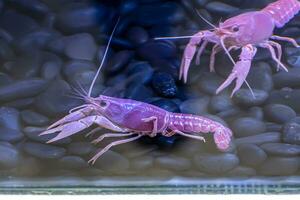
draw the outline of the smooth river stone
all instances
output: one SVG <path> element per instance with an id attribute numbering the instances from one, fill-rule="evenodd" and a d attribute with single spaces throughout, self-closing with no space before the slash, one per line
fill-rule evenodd
<path id="1" fill-rule="evenodd" d="M 276 88 L 281 88 L 285 87 L 298 88 L 300 87 L 300 80 L 299 82 L 300 76 L 300 68 L 291 68 L 288 73 L 284 71 L 282 71 L 278 73 L 274 74 L 273 78 L 274 82 Z"/>
<path id="2" fill-rule="evenodd" d="M 239 160 L 237 156 L 233 154 L 230 154 L 227 153 L 223 154 L 211 154 L 195 155 L 193 161 L 198 170 L 212 174 L 222 174 L 229 171 L 238 166 L 239 162 Z"/>
<path id="3" fill-rule="evenodd" d="M 296 117 L 296 113 L 293 109 L 286 105 L 278 104 L 270 104 L 264 107 L 264 113 L 266 118 L 271 121 L 274 122 L 282 124 L 289 121 L 294 118 Z"/>
<path id="4" fill-rule="evenodd" d="M 43 126 L 48 124 L 49 120 L 46 116 L 40 114 L 31 110 L 23 110 L 21 113 L 21 117 L 24 122 L 29 125 L 36 126 Z"/>
<path id="5" fill-rule="evenodd" d="M 245 144 L 238 146 L 237 150 L 238 154 L 238 155 L 242 165 L 253 167 L 261 165 L 267 158 L 267 154 L 261 148 L 256 145 L 252 144 Z"/>
<path id="6" fill-rule="evenodd" d="M 260 146 L 262 149 L 270 155 L 277 156 L 299 156 L 300 154 L 300 145 L 296 145 L 280 143 L 265 143 Z"/>
<path id="7" fill-rule="evenodd" d="M 300 124 L 292 122 L 290 123 L 286 123 L 284 126 L 282 131 L 283 135 L 283 141 L 287 143 L 296 144 L 300 145 Z"/>
<path id="8" fill-rule="evenodd" d="M 7 128 L 13 129 L 16 130 L 21 130 L 21 128 L 20 115 L 18 110 L 14 108 L 8 107 L 0 107 L 0 126 Z"/>
<path id="9" fill-rule="evenodd" d="M 65 156 L 61 158 L 60 158 L 57 163 L 59 167 L 63 169 L 76 170 L 80 170 L 88 167 L 88 163 L 83 159 L 81 157 L 75 156 Z"/>
<path id="10" fill-rule="evenodd" d="M 23 147 L 24 151 L 30 155 L 42 159 L 56 159 L 60 158 L 64 155 L 66 151 L 64 148 L 46 144 L 42 144 L 31 142 L 26 142 Z"/>
<path id="11" fill-rule="evenodd" d="M 240 166 L 238 166 L 227 173 L 226 176 L 242 177 L 251 177 L 256 175 L 256 170 L 252 168 L 248 167 Z"/>
<path id="12" fill-rule="evenodd" d="M 145 170 L 147 170 L 153 168 L 154 164 L 154 158 L 151 156 L 150 156 L 144 155 L 146 156 L 141 156 L 131 160 L 130 163 L 130 168 L 131 168 L 138 171 Z"/>
<path id="13" fill-rule="evenodd" d="M 210 110 L 215 113 L 217 113 L 225 111 L 230 109 L 234 107 L 232 100 L 229 96 L 230 95 L 217 95 L 212 97 L 209 103 L 209 110 Z"/>
<path id="14" fill-rule="evenodd" d="M 9 101 L 21 98 L 23 98 L 35 96 L 45 90 L 48 84 L 46 80 L 38 79 L 34 78 L 34 79 L 23 80 L 17 81 L 11 84 L 1 87 L 0 88 L 0 101 Z"/>
<path id="15" fill-rule="evenodd" d="M 0 141 L 13 142 L 11 143 L 16 142 L 17 142 L 21 140 L 22 138 L 23 140 L 24 134 L 20 131 L 8 128 L 0 127 Z"/>
<path id="16" fill-rule="evenodd" d="M 129 162 L 125 157 L 118 153 L 110 150 L 109 150 L 103 154 L 100 158 L 98 158 L 94 165 L 95 167 L 105 171 L 109 171 L 118 172 L 126 171 L 129 167 L 130 163 Z"/>
<path id="17" fill-rule="evenodd" d="M 87 33 L 79 33 L 81 34 L 77 34 L 69 36 L 65 38 L 65 53 L 69 58 L 74 59 L 90 60 L 91 61 L 95 58 L 97 49 L 97 46 L 93 36 Z"/>
<path id="18" fill-rule="evenodd" d="M 279 132 L 269 132 L 260 134 L 257 135 L 240 138 L 235 139 L 235 143 L 236 145 L 247 144 L 255 144 L 259 145 L 264 143 L 273 142 L 280 142 L 281 140 L 281 133 Z"/>
<path id="19" fill-rule="evenodd" d="M 266 130 L 266 126 L 264 122 L 256 119 L 255 118 L 245 117 L 243 118 L 239 118 L 236 120 L 231 124 L 231 129 L 233 130 L 235 137 L 244 137 L 256 135 L 262 133 Z"/>
<path id="20" fill-rule="evenodd" d="M 238 104 L 242 106 L 248 107 L 253 106 L 258 106 L 262 104 L 266 101 L 268 97 L 268 93 L 262 90 L 252 89 L 253 93 L 248 89 L 241 89 L 237 91 L 233 97 L 233 100 Z M 254 93 L 254 97 L 253 95 Z"/>
<path id="21" fill-rule="evenodd" d="M 258 170 L 258 173 L 262 175 L 269 176 L 287 176 L 295 174 L 299 168 L 299 158 L 297 157 L 287 157 L 289 158 L 283 157 L 270 157 L 262 164 Z"/>
<path id="22" fill-rule="evenodd" d="M 20 157 L 19 151 L 12 145 L 10 143 L 4 142 L 0 142 L 0 169 L 10 169 L 16 167 L 19 161 Z"/>
<path id="23" fill-rule="evenodd" d="M 69 144 L 67 148 L 68 153 L 73 155 L 84 156 L 89 155 L 93 152 L 94 152 L 96 148 L 89 142 L 73 142 Z"/>
<path id="24" fill-rule="evenodd" d="M 167 155 L 169 156 L 161 156 L 156 158 L 155 161 L 155 165 L 160 168 L 163 168 L 176 171 L 188 170 L 191 166 L 191 161 L 185 158 L 172 155 Z"/>

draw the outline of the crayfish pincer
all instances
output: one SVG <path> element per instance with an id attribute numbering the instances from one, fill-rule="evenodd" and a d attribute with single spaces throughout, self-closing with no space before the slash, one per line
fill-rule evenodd
<path id="1" fill-rule="evenodd" d="M 210 60 L 210 71 L 214 71 L 215 56 L 219 51 L 224 50 L 234 64 L 234 68 L 229 76 L 217 90 L 217 94 L 228 86 L 236 79 L 236 85 L 233 90 L 232 95 L 238 90 L 239 90 L 244 82 L 247 84 L 246 78 L 251 66 L 251 63 L 257 51 L 257 47 L 265 48 L 269 50 L 273 59 L 277 64 L 277 69 L 281 68 L 288 71 L 284 64 L 281 63 L 282 51 L 281 45 L 273 40 L 278 40 L 290 42 L 297 47 L 299 46 L 294 39 L 286 37 L 281 37 L 273 34 L 274 28 L 281 28 L 295 16 L 300 11 L 300 3 L 296 0 L 278 0 L 259 11 L 247 12 L 228 19 L 222 23 L 217 27 L 212 24 L 209 24 L 214 27 L 213 31 L 204 30 L 199 32 L 192 36 L 189 43 L 185 48 L 180 70 L 180 79 L 182 79 L 186 82 L 189 68 L 198 46 L 200 46 L 196 57 L 196 64 L 199 64 L 201 55 L 209 42 L 214 43 Z M 230 55 L 230 51 L 234 49 L 235 50 L 242 49 L 238 62 L 235 62 Z M 176 39 L 181 37 L 172 37 Z"/>
<path id="2" fill-rule="evenodd" d="M 54 138 L 48 141 L 48 143 L 54 142 L 70 136 L 90 127 L 95 124 L 99 126 L 87 134 L 92 134 L 103 128 L 107 129 L 113 132 L 104 134 L 100 136 L 92 142 L 96 144 L 106 138 L 123 138 L 109 144 L 98 152 L 89 162 L 94 163 L 103 154 L 112 147 L 121 144 L 127 143 L 138 139 L 145 136 L 155 137 L 158 133 L 168 137 L 176 134 L 203 141 L 205 141 L 204 137 L 198 135 L 201 133 L 213 133 L 214 142 L 219 150 L 224 151 L 229 148 L 232 135 L 232 131 L 223 125 L 210 119 L 200 116 L 188 114 L 172 113 L 153 105 L 138 101 L 101 95 L 97 97 L 91 97 L 91 92 L 96 79 L 104 62 L 111 39 L 117 25 L 116 25 L 110 38 L 101 63 L 90 87 L 88 93 L 81 88 L 82 91 L 77 90 L 77 95 L 85 101 L 85 104 L 71 110 L 70 114 L 61 119 L 50 126 L 43 132 L 39 135 L 44 135 L 58 133 Z"/>

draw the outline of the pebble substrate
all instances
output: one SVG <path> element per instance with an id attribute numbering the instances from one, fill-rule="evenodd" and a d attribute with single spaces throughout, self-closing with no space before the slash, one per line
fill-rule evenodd
<path id="1" fill-rule="evenodd" d="M 196 14 L 195 8 L 206 18 L 216 24 L 220 21 L 246 11 L 261 9 L 271 1 L 265 0 L 226 0 L 222 1 L 202 0 L 183 0 L 179 1 L 157 0 L 92 1 L 78 0 L 14 0 L 6 1 L 0 0 L 0 173 L 0 177 L 21 177 L 78 176 L 82 177 L 95 176 L 119 176 L 128 177 L 137 176 L 168 177 L 181 176 L 185 177 L 230 176 L 234 177 L 277 176 L 299 175 L 300 155 L 300 50 L 283 43 L 284 57 L 283 61 L 289 68 L 289 72 L 276 71 L 276 66 L 266 51 L 260 49 L 255 58 L 247 80 L 254 90 L 255 99 L 245 85 L 231 100 L 230 95 L 231 87 L 216 96 L 214 91 L 228 75 L 232 68 L 232 64 L 224 54 L 217 55 L 216 73 L 208 72 L 210 48 L 207 48 L 199 66 L 192 64 L 187 85 L 178 80 L 178 74 L 182 51 L 189 40 L 164 40 L 154 41 L 153 37 L 189 35 L 198 31 L 211 28 Z M 93 95 L 104 94 L 134 99 L 153 104 L 173 112 L 191 113 L 210 117 L 227 125 L 234 131 L 234 139 L 228 152 L 222 153 L 217 150 L 210 135 L 206 134 L 207 144 L 177 136 L 168 138 L 160 136 L 154 138 L 144 137 L 139 141 L 116 147 L 104 154 L 92 167 L 85 162 L 101 147 L 110 142 L 107 140 L 96 146 L 89 143 L 93 138 L 85 138 L 82 133 L 51 144 L 45 144 L 52 136 L 38 136 L 50 123 L 67 114 L 70 109 L 81 104 L 80 100 L 68 96 L 73 86 L 78 82 L 87 89 L 102 58 L 107 39 L 119 15 L 121 20 L 108 55 L 106 63 L 94 89 Z M 300 17 L 298 16 L 283 28 L 275 31 L 279 35 L 292 37 L 300 41 Z"/>

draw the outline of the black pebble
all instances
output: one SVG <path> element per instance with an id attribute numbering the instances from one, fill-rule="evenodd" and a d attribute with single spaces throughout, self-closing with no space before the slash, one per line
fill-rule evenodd
<path id="1" fill-rule="evenodd" d="M 232 129 L 234 133 L 235 137 L 243 137 L 255 135 L 262 133 L 266 130 L 266 126 L 265 123 L 259 120 L 253 118 L 247 117 L 243 118 L 239 118 L 234 121 L 231 126 Z"/>
<path id="2" fill-rule="evenodd" d="M 134 56 L 134 52 L 133 51 L 123 50 L 125 51 L 121 51 L 113 55 L 108 62 L 107 66 L 105 67 L 104 68 L 105 72 L 109 73 L 110 74 L 117 73 L 117 72 L 122 70 L 130 61 L 133 57 Z"/>
<path id="3" fill-rule="evenodd" d="M 177 104 L 172 101 L 168 99 L 166 99 L 160 98 L 162 99 L 153 100 L 155 101 L 150 101 L 150 104 L 152 104 L 161 108 L 167 111 L 175 113 L 178 112 L 180 112 L 180 110 Z"/>
<path id="4" fill-rule="evenodd" d="M 264 113 L 267 119 L 274 122 L 279 123 L 281 124 L 289 121 L 295 117 L 296 117 L 296 113 L 293 109 L 288 106 L 280 104 L 270 104 L 264 107 Z"/>
<path id="5" fill-rule="evenodd" d="M 63 156 L 65 156 L 64 155 L 66 151 L 64 148 L 46 144 L 42 144 L 30 142 L 26 142 L 23 147 L 23 150 L 30 155 L 31 155 L 38 158 L 45 159 L 57 159 Z"/>
<path id="6" fill-rule="evenodd" d="M 250 107 L 253 106 L 258 106 L 262 104 L 266 101 L 268 97 L 268 93 L 262 90 L 258 90 L 256 89 L 252 90 L 253 92 L 253 93 L 248 89 L 241 89 L 237 91 L 233 97 L 233 100 L 238 104 L 242 106 Z"/>
<path id="7" fill-rule="evenodd" d="M 164 97 L 173 97 L 176 95 L 177 91 L 177 87 L 175 81 L 171 75 L 166 73 L 160 72 L 156 73 L 155 73 L 152 78 L 152 85 L 155 91 L 160 95 Z"/>
<path id="8" fill-rule="evenodd" d="M 2 141 L 11 142 L 11 143 L 20 141 L 22 138 L 23 140 L 24 134 L 20 131 L 8 128 L 0 127 L 0 141 Z"/>
<path id="9" fill-rule="evenodd" d="M 300 124 L 299 124 L 292 122 L 284 125 L 283 130 L 283 141 L 287 143 L 293 144 L 297 144 L 300 145 Z"/>
<path id="10" fill-rule="evenodd" d="M 23 110 L 21 113 L 21 117 L 24 122 L 29 125 L 38 126 L 43 126 L 48 124 L 49 120 L 46 116 L 40 114 L 31 110 Z"/>
<path id="11" fill-rule="evenodd" d="M 0 101 L 9 101 L 21 98 L 30 97 L 35 96 L 45 90 L 48 84 L 47 81 L 40 79 L 30 79 L 26 80 L 23 80 L 17 81 L 11 84 L 0 88 Z"/>
<path id="12" fill-rule="evenodd" d="M 133 27 L 129 29 L 127 33 L 127 37 L 129 40 L 130 41 L 135 45 L 140 45 L 148 41 L 149 37 L 149 36 L 146 30 L 141 27 Z"/>
<path id="13" fill-rule="evenodd" d="M 0 169 L 11 169 L 16 167 L 17 166 L 21 156 L 20 155 L 19 151 L 12 145 L 10 143 L 4 142 L 0 142 Z"/>
<path id="14" fill-rule="evenodd" d="M 267 159 L 267 155 L 261 148 L 256 145 L 252 144 L 245 144 L 238 146 L 237 150 L 239 158 L 241 162 L 241 164 L 252 167 L 255 167 L 260 165 Z"/>

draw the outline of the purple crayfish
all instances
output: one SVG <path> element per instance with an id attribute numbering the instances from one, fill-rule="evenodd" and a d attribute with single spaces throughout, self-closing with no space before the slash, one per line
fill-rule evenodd
<path id="1" fill-rule="evenodd" d="M 120 138 L 129 137 L 129 138 L 115 141 L 109 144 L 105 148 L 99 150 L 94 157 L 89 160 L 93 165 L 97 159 L 113 146 L 130 142 L 147 135 L 153 137 L 160 133 L 165 136 L 169 137 L 176 134 L 199 140 L 205 141 L 204 137 L 196 135 L 200 133 L 207 133 L 212 132 L 214 135 L 214 140 L 218 148 L 223 151 L 229 147 L 232 135 L 232 131 L 223 125 L 210 119 L 200 116 L 188 114 L 172 113 L 162 109 L 156 106 L 134 100 L 117 98 L 101 95 L 95 98 L 91 97 L 91 93 L 93 86 L 103 64 L 113 35 L 117 25 L 116 25 L 111 35 L 101 64 L 87 93 L 77 91 L 79 96 L 87 103 L 72 110 L 70 114 L 61 119 L 50 126 L 43 132 L 39 135 L 45 135 L 59 132 L 55 137 L 46 143 L 50 143 L 67 137 L 75 134 L 95 124 L 99 127 L 91 131 L 88 135 L 97 132 L 101 127 L 115 132 L 113 133 L 107 133 L 100 136 L 92 142 L 96 144 L 106 138 L 112 138 L 116 137 Z"/>
<path id="2" fill-rule="evenodd" d="M 298 13 L 300 9 L 300 3 L 296 0 L 278 0 L 259 11 L 247 12 L 226 20 L 217 27 L 212 24 L 209 24 L 214 27 L 214 31 L 201 31 L 192 36 L 188 44 L 185 49 L 180 70 L 180 80 L 182 77 L 185 83 L 187 80 L 187 76 L 190 64 L 196 52 L 198 44 L 200 46 L 196 58 L 196 64 L 199 64 L 201 55 L 209 42 L 215 43 L 212 50 L 210 61 L 210 71 L 214 71 L 215 55 L 223 49 L 234 64 L 234 68 L 229 76 L 217 90 L 217 94 L 228 86 L 236 79 L 236 85 L 232 92 L 231 97 L 241 87 L 244 82 L 247 84 L 246 78 L 249 72 L 252 60 L 257 51 L 257 47 L 267 48 L 270 52 L 273 60 L 278 64 L 276 68 L 280 67 L 286 71 L 289 70 L 281 63 L 282 49 L 280 44 L 269 39 L 291 42 L 294 46 L 299 47 L 295 40 L 291 38 L 273 35 L 274 27 L 282 27 Z M 233 49 L 235 50 L 242 49 L 241 53 L 239 57 L 239 61 L 235 63 L 229 53 Z M 277 56 L 275 50 L 277 50 Z"/>

